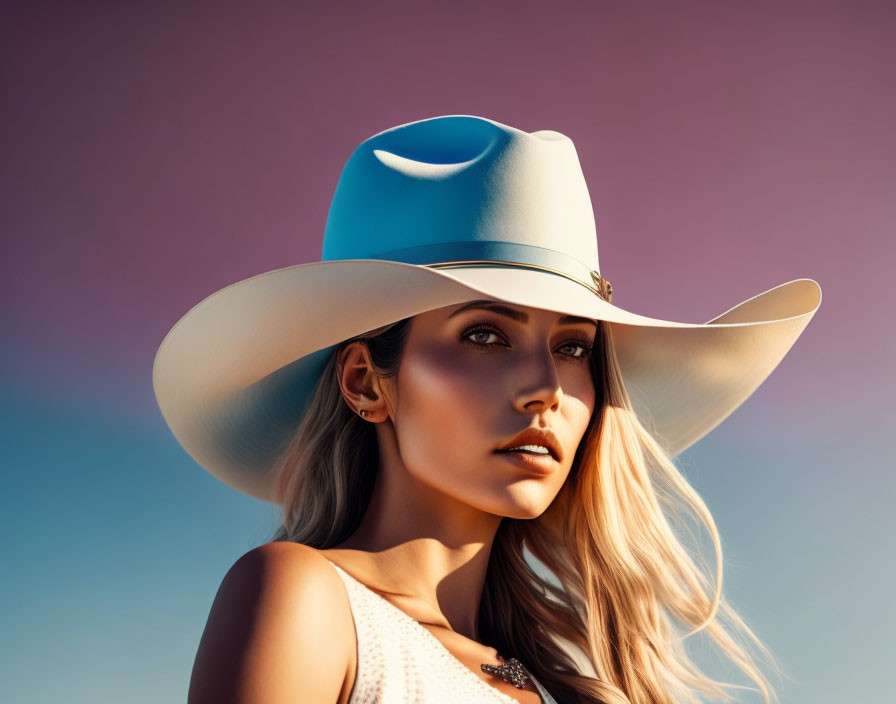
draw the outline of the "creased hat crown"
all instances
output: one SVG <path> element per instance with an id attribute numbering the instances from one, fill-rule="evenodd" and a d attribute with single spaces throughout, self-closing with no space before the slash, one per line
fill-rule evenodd
<path id="1" fill-rule="evenodd" d="M 583 281 L 590 281 L 589 272 L 599 270 L 596 233 L 592 204 L 573 142 L 560 132 L 545 130 L 530 133 L 477 116 L 449 115 L 409 123 L 380 132 L 361 143 L 347 161 L 334 193 L 324 236 L 322 260 L 361 259 L 387 259 L 415 264 L 484 260 L 515 262 L 547 266 Z"/>

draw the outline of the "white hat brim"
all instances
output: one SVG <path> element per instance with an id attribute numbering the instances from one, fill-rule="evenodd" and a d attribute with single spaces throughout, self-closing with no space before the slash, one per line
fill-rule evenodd
<path id="1" fill-rule="evenodd" d="M 240 491 L 271 502 L 274 498 L 273 464 L 301 420 L 306 402 L 333 345 L 361 333 L 430 310 L 481 297 L 608 321 L 613 329 L 616 353 L 632 404 L 641 421 L 673 457 L 703 437 L 740 406 L 775 369 L 813 317 L 821 302 L 821 288 L 815 280 L 805 278 L 786 282 L 746 300 L 706 323 L 685 323 L 642 316 L 604 301 L 584 286 L 563 276 L 529 268 L 472 266 L 443 269 L 376 259 L 311 262 L 270 271 L 227 286 L 194 306 L 173 327 L 158 348 L 153 368 L 153 386 L 162 415 L 176 438 L 200 466 Z"/>

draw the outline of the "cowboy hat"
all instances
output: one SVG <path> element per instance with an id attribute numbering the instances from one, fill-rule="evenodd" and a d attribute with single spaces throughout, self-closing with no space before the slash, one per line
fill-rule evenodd
<path id="1" fill-rule="evenodd" d="M 174 436 L 202 467 L 233 487 L 261 499 L 274 501 L 274 463 L 296 430 L 327 359 L 340 341 L 429 310 L 484 297 L 609 322 L 621 371 L 637 416 L 672 457 L 710 432 L 746 400 L 775 369 L 818 310 L 822 289 L 813 279 L 796 279 L 759 293 L 701 325 L 641 316 L 612 302 L 612 286 L 601 273 L 591 201 L 573 142 L 559 131 L 543 130 L 529 133 L 483 117 L 452 114 L 408 123 L 377 133 L 361 143 L 350 156 L 337 183 L 325 229 L 321 261 L 279 268 L 229 285 L 193 306 L 170 330 L 156 353 L 152 382 L 160 409 Z"/>

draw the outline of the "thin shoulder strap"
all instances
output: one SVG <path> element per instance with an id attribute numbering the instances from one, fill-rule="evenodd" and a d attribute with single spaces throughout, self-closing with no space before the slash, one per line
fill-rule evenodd
<path id="1" fill-rule="evenodd" d="M 531 678 L 534 684 L 543 700 L 543 704 L 558 704 L 554 698 L 533 675 L 532 677 L 530 672 L 530 674 Z"/>

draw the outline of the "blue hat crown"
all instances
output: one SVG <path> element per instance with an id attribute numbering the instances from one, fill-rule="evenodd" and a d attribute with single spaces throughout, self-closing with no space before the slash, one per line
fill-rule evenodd
<path id="1" fill-rule="evenodd" d="M 596 232 L 591 201 L 575 148 L 569 137 L 550 129 L 529 133 L 488 119 L 469 115 L 450 115 L 412 122 L 383 131 L 362 142 L 350 156 L 337 183 L 325 230 L 321 261 L 353 259 L 385 259 L 420 265 L 522 265 L 548 269 L 592 286 L 600 279 Z"/>

